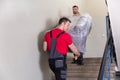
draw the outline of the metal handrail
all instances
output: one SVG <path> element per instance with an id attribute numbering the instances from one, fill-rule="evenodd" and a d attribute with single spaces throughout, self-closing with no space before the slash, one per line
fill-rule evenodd
<path id="1" fill-rule="evenodd" d="M 107 40 L 104 52 L 101 64 L 98 77 L 98 80 L 103 80 L 104 72 L 107 59 L 109 47 L 110 42 L 111 38 L 110 35 L 108 39 L 109 40 Z M 108 67 L 110 67 L 109 65 Z M 110 58 L 109 57 L 109 59 L 110 59 Z"/>
<path id="2" fill-rule="evenodd" d="M 103 55 L 101 64 L 98 77 L 98 80 L 104 80 L 105 76 L 105 68 L 107 67 L 107 71 L 106 72 L 108 72 L 107 75 L 108 80 L 110 80 L 110 68 L 111 60 L 113 56 L 112 54 L 111 56 L 112 49 L 111 51 L 111 47 L 114 45 L 111 45 L 113 39 L 112 34 L 112 32 L 110 26 L 110 22 L 108 18 L 108 15 L 106 18 L 107 34 L 107 41 L 105 47 L 104 54 Z"/>

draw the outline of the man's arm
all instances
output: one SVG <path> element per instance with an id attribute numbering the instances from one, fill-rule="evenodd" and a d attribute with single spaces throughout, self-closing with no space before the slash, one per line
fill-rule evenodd
<path id="1" fill-rule="evenodd" d="M 69 47 L 75 55 L 79 57 L 80 55 L 80 54 L 75 45 L 72 43 L 73 44 L 69 45 Z"/>
<path id="2" fill-rule="evenodd" d="M 46 51 L 47 51 L 47 42 L 45 40 L 43 43 L 43 50 Z"/>

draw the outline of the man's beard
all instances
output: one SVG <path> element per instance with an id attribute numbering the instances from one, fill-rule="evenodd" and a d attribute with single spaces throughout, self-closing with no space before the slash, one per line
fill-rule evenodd
<path id="1" fill-rule="evenodd" d="M 78 14 L 78 12 L 73 12 L 73 14 Z"/>

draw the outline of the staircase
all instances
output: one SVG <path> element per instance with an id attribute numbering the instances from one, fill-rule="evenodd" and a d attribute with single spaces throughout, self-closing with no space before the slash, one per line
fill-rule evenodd
<path id="1" fill-rule="evenodd" d="M 67 61 L 67 80 L 97 80 L 97 79 L 99 72 L 100 67 L 102 58 L 84 58 L 84 65 L 71 64 L 72 60 L 72 58 L 68 58 Z M 112 79 L 110 80 L 114 80 L 114 64 L 111 64 L 111 70 L 110 74 Z M 53 80 L 55 80 L 54 78 Z"/>
<path id="2" fill-rule="evenodd" d="M 101 59 L 99 58 L 85 58 L 84 61 L 84 65 L 71 64 L 70 62 L 73 60 L 69 58 L 67 64 L 68 62 L 68 67 L 67 80 L 96 80 L 99 72 L 100 65 Z"/>

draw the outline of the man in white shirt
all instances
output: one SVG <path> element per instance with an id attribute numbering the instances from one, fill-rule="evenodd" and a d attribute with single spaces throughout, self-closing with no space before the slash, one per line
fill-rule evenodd
<path id="1" fill-rule="evenodd" d="M 71 24 L 70 29 L 73 29 L 76 25 L 78 22 L 80 17 L 80 13 L 78 11 L 78 6 L 74 5 L 76 6 L 73 6 L 72 10 L 73 8 L 73 16 L 70 17 L 69 19 L 70 19 L 72 23 Z"/>
<path id="2" fill-rule="evenodd" d="M 86 43 L 87 37 L 91 29 L 92 21 L 91 15 L 90 17 L 89 14 L 80 15 L 79 11 L 78 10 L 78 6 L 74 5 L 72 8 L 73 10 L 73 17 L 72 15 L 69 19 L 71 20 L 71 23 L 70 28 L 68 32 L 72 37 L 73 42 L 77 48 L 78 50 L 81 54 L 81 56 L 77 58 L 76 57 L 74 58 L 72 63 L 76 63 L 80 65 L 84 64 L 83 63 L 83 55 L 86 51 Z"/>

